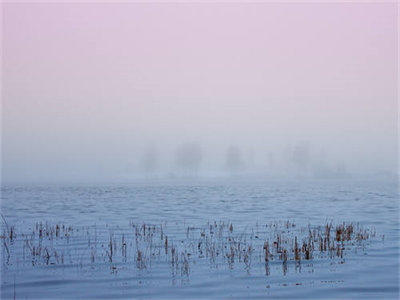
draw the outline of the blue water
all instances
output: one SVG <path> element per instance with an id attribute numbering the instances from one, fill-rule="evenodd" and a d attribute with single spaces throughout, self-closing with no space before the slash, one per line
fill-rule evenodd
<path id="1" fill-rule="evenodd" d="M 399 263 L 399 200 L 397 183 L 383 181 L 221 181 L 173 182 L 148 182 L 132 184 L 96 185 L 3 186 L 1 210 L 7 224 L 15 226 L 15 239 L 7 242 L 8 256 L 2 238 L 1 285 L 1 299 L 44 299 L 145 298 L 160 299 L 214 298 L 353 299 L 398 299 Z M 280 260 L 271 261 L 267 267 L 263 258 L 262 246 L 265 240 L 273 236 L 275 225 L 286 230 L 288 235 L 304 235 L 308 227 L 324 226 L 328 221 L 335 224 L 352 223 L 377 233 L 366 241 L 346 246 L 345 256 L 341 258 L 315 254 L 311 260 L 302 260 L 299 266 L 289 260 L 285 271 Z M 250 263 L 238 259 L 229 264 L 223 256 L 213 260 L 196 253 L 197 245 L 203 231 L 207 231 L 207 238 L 214 236 L 208 232 L 210 225 L 233 224 L 233 233 L 226 226 L 222 234 L 243 238 L 254 249 Z M 43 239 L 41 246 L 64 254 L 64 262 L 60 263 L 52 252 L 47 263 L 42 253 L 33 263 L 25 242 L 39 222 L 52 226 L 62 223 L 75 229 L 68 239 Z M 154 249 L 143 241 L 136 242 L 134 233 L 143 223 L 154 227 Z M 171 254 L 165 255 L 159 229 L 161 225 L 169 239 L 169 247 L 174 246 L 179 254 L 179 267 L 171 267 Z M 111 263 L 106 252 L 111 233 L 115 237 L 118 251 Z M 138 266 L 137 251 L 139 246 L 145 256 L 143 266 Z M 185 251 L 193 255 L 188 258 L 188 269 L 185 270 L 182 255 Z M 121 255 L 122 233 L 127 244 L 126 256 Z M 285 229 L 287 220 L 296 226 Z M 40 240 L 32 240 L 30 245 L 38 244 Z M 7 229 L 3 221 L 2 233 Z M 94 250 L 95 261 L 90 260 Z M 220 241 L 216 237 L 212 242 Z"/>

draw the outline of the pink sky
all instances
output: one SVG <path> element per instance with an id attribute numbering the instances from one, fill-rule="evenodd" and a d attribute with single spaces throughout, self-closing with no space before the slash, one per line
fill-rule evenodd
<path id="1" fill-rule="evenodd" d="M 355 168 L 369 162 L 373 168 L 395 169 L 397 150 L 397 4 L 237 4 L 107 4 L 4 4 L 3 12 L 3 161 L 6 177 L 31 176 L 34 171 L 43 170 L 45 178 L 75 166 L 90 175 L 95 164 L 110 158 L 114 166 L 136 159 L 132 155 L 145 142 L 155 142 L 167 148 L 186 140 L 195 140 L 214 149 L 230 144 L 249 145 L 266 152 L 268 146 L 276 152 L 290 142 L 307 140 L 331 153 L 333 158 L 342 160 L 351 165 L 356 160 Z M 57 165 L 56 169 L 43 166 L 48 164 Z"/>

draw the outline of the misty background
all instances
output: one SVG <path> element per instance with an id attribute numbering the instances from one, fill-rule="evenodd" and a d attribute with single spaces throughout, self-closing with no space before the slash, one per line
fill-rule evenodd
<path id="1" fill-rule="evenodd" d="M 233 177 L 266 178 L 397 178 L 397 118 L 397 4 L 270 4 L 46 4 L 4 4 L 2 32 L 2 182 L 103 181 L 133 181 L 139 179 L 167 179 Z"/>

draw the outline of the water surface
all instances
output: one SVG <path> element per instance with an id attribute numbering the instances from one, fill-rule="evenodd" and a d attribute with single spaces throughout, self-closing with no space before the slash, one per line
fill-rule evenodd
<path id="1" fill-rule="evenodd" d="M 15 226 L 16 239 L 8 244 L 10 256 L 2 245 L 1 280 L 1 299 L 82 298 L 161 298 L 166 299 L 213 298 L 356 299 L 398 299 L 399 210 L 397 183 L 381 181 L 309 181 L 207 182 L 183 183 L 165 182 L 115 185 L 96 185 L 2 186 L 2 214 L 9 225 Z M 377 232 L 375 236 L 360 244 L 347 245 L 344 258 L 316 255 L 311 259 L 297 264 L 289 259 L 286 271 L 279 259 L 270 262 L 267 270 L 263 255 L 262 245 L 266 239 L 274 235 L 274 224 L 283 228 L 288 220 L 294 225 L 288 234 L 304 235 L 305 228 L 316 228 L 331 222 L 335 224 L 352 223 Z M 209 237 L 210 224 L 225 224 L 223 234 L 245 239 L 254 249 L 250 264 L 238 259 L 229 264 L 227 258 L 218 258 L 212 263 L 209 257 L 201 257 L 196 251 L 201 232 L 206 230 Z M 153 234 L 158 237 L 162 225 L 169 238 L 169 252 L 173 245 L 179 253 L 192 249 L 186 273 L 181 255 L 179 267 L 171 267 L 171 254 L 162 255 L 164 239 L 154 243 L 160 254 L 146 260 L 146 266 L 138 267 L 135 230 L 144 224 L 158 228 Z M 40 222 L 49 226 L 60 224 L 73 227 L 75 231 L 68 240 L 49 239 L 42 242 L 51 249 L 56 249 L 65 255 L 63 263 L 57 262 L 53 254 L 46 265 L 43 255 L 33 263 L 24 246 L 24 240 Z M 112 262 L 107 258 L 106 251 L 111 233 L 115 239 L 119 250 Z M 128 253 L 121 255 L 121 243 L 122 233 L 127 244 Z M 139 245 L 145 254 L 151 252 L 144 243 Z M 233 224 L 233 232 L 229 232 L 228 224 Z M 95 262 L 90 260 L 94 249 Z"/>

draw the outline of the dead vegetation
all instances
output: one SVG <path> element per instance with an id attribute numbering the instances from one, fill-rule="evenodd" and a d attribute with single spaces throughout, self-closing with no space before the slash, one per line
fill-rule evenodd
<path id="1" fill-rule="evenodd" d="M 288 221 L 271 223 L 248 230 L 241 231 L 231 223 L 211 221 L 205 227 L 181 226 L 177 225 L 169 234 L 167 223 L 159 225 L 151 224 L 136 224 L 132 222 L 124 229 L 111 227 L 101 228 L 100 235 L 97 227 L 74 227 L 60 223 L 52 224 L 39 222 L 34 225 L 30 232 L 20 232 L 3 218 L 3 232 L 2 236 L 3 260 L 7 264 L 12 260 L 27 262 L 33 266 L 40 265 L 54 265 L 75 264 L 81 266 L 94 266 L 99 263 L 109 263 L 113 272 L 122 264 L 131 264 L 140 270 L 150 268 L 153 262 L 167 262 L 175 275 L 179 270 L 181 275 L 189 276 L 192 266 L 198 262 L 206 263 L 212 268 L 226 264 L 230 269 L 235 265 L 241 265 L 249 271 L 254 264 L 265 263 L 266 275 L 270 274 L 269 264 L 281 264 L 285 275 L 289 264 L 299 266 L 303 261 L 307 262 L 315 259 L 338 259 L 343 262 L 346 252 L 356 247 L 362 246 L 363 242 L 376 236 L 375 230 L 362 227 L 360 224 L 346 223 L 335 225 L 328 223 L 322 226 L 310 226 L 302 228 Z"/>

